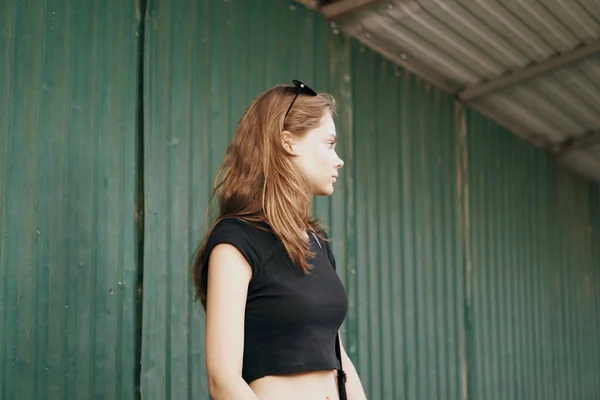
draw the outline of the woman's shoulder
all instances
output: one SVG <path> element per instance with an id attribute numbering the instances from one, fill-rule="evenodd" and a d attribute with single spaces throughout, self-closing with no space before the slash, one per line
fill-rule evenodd
<path id="1" fill-rule="evenodd" d="M 259 223 L 250 222 L 236 217 L 227 217 L 218 221 L 213 227 L 207 238 L 206 255 L 207 259 L 212 250 L 219 244 L 229 244 L 235 246 L 246 258 L 254 270 L 260 264 L 264 258 L 264 254 L 267 249 L 268 239 L 267 230 Z"/>

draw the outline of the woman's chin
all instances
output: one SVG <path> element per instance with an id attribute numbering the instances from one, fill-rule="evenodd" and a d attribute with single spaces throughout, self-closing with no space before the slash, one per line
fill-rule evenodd
<path id="1" fill-rule="evenodd" d="M 329 196 L 333 194 L 334 190 L 334 188 L 332 184 L 330 185 L 329 185 L 322 187 L 315 191 L 314 195 L 317 196 Z"/>

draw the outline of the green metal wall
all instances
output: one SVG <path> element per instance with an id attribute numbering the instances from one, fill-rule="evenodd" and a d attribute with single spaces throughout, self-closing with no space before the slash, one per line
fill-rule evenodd
<path id="1" fill-rule="evenodd" d="M 488 120 L 472 112 L 466 112 L 468 144 L 468 245 L 467 270 L 469 317 L 467 328 L 469 348 L 468 366 L 470 399 L 592 399 L 600 396 L 600 308 L 600 263 L 598 237 L 600 231 L 598 187 L 556 165 L 540 151 L 517 138 Z"/>
<path id="2" fill-rule="evenodd" d="M 357 45 L 353 45 L 351 59 L 353 82 L 353 169 L 354 193 L 347 205 L 353 208 L 354 231 L 333 233 L 334 240 L 353 243 L 356 276 L 346 282 L 353 304 L 347 322 L 349 344 L 363 383 L 372 399 L 460 399 L 463 332 L 463 275 L 459 242 L 457 195 L 457 167 L 454 101 L 434 88 L 426 88 L 415 78 Z"/>
<path id="3" fill-rule="evenodd" d="M 136 178 L 136 17 L 133 3 L 114 0 L 79 2 L 48 0 L 43 2 L 23 1 L 0 1 L 0 398 L 4 400 L 57 399 L 128 399 L 133 397 L 136 383 L 135 366 L 137 247 L 135 216 Z"/>
<path id="4" fill-rule="evenodd" d="M 0 336 L 0 399 L 132 398 L 139 383 L 143 399 L 189 399 L 208 398 L 204 364 L 204 312 L 194 304 L 189 275 L 191 257 L 202 235 L 204 212 L 212 181 L 238 119 L 253 98 L 267 87 L 296 78 L 335 96 L 341 108 L 337 122 L 340 155 L 346 162 L 332 198 L 317 198 L 313 210 L 329 226 L 338 265 L 350 297 L 349 315 L 342 329 L 344 342 L 371 399 L 586 399 L 600 397 L 600 335 L 600 188 L 557 166 L 540 151 L 355 42 L 336 34 L 318 14 L 284 1 L 149 1 L 144 12 L 143 2 L 90 1 L 79 4 L 48 0 L 42 8 L 28 1 L 0 3 Z"/>

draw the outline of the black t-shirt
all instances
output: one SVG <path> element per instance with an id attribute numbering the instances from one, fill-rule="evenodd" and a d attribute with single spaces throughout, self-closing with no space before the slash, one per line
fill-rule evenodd
<path id="1" fill-rule="evenodd" d="M 313 269 L 306 275 L 290 260 L 281 241 L 271 232 L 266 232 L 246 222 L 236 219 L 225 219 L 215 226 L 207 242 L 205 257 L 206 263 L 213 248 L 219 243 L 227 243 L 236 247 L 247 260 L 252 270 L 252 277 L 249 284 L 245 312 L 244 348 L 242 377 L 248 383 L 265 376 L 319 370 L 337 369 L 338 365 L 335 353 L 335 340 L 337 332 L 347 314 L 348 300 L 344 287 L 335 270 L 335 261 L 329 243 L 310 234 L 311 251 L 316 253 L 316 258 L 307 260 Z M 207 268 L 203 268 L 204 274 L 208 273 Z"/>

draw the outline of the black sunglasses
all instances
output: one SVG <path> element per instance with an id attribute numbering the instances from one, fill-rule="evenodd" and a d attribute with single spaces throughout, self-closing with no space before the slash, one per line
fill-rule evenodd
<path id="1" fill-rule="evenodd" d="M 291 88 L 296 91 L 296 94 L 292 102 L 286 112 L 284 117 L 284 121 L 285 119 L 289 113 L 298 96 L 302 93 L 302 94 L 306 94 L 310 96 L 317 96 L 317 92 L 316 92 L 311 88 L 305 84 L 299 81 L 294 79 L 292 81 L 294 85 L 295 86 Z"/>

